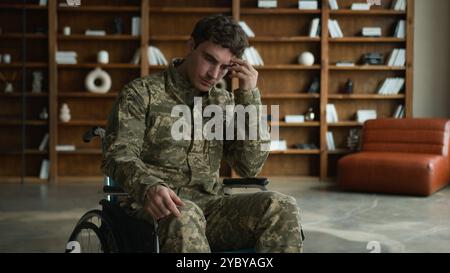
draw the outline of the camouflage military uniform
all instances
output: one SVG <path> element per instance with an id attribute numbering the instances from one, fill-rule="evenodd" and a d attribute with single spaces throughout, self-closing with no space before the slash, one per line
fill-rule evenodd
<path id="1" fill-rule="evenodd" d="M 172 106 L 183 104 L 192 107 L 194 96 L 201 96 L 176 69 L 173 62 L 166 71 L 137 79 L 127 84 L 119 94 L 108 121 L 105 143 L 105 152 L 102 166 L 103 172 L 122 186 L 139 204 L 143 204 L 146 190 L 150 187 L 159 184 L 169 187 L 187 204 L 180 208 L 181 218 L 170 216 L 159 221 L 158 230 L 162 252 L 205 252 L 254 247 L 261 252 L 301 252 L 302 241 L 299 211 L 294 198 L 276 192 L 264 192 L 253 194 L 225 195 L 219 179 L 219 168 L 223 157 L 241 177 L 253 177 L 259 173 L 269 153 L 261 150 L 262 140 L 185 140 L 175 141 L 171 136 L 171 126 L 180 117 L 171 117 Z M 202 96 L 203 106 L 214 104 L 221 106 L 238 104 L 247 105 L 261 105 L 260 94 L 257 88 L 247 91 L 237 90 L 235 96 L 227 91 L 214 88 Z M 144 210 L 140 209 L 135 215 L 140 218 L 151 219 Z"/>

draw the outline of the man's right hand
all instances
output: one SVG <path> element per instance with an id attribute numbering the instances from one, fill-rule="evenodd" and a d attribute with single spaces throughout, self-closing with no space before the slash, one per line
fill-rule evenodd
<path id="1" fill-rule="evenodd" d="M 147 190 L 146 195 L 144 207 L 157 221 L 172 214 L 178 218 L 181 214 L 177 207 L 178 206 L 184 206 L 184 204 L 180 198 L 169 188 L 162 185 L 156 185 L 151 187 Z"/>

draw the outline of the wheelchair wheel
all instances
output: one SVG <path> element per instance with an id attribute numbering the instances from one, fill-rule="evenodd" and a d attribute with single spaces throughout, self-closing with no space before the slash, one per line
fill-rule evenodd
<path id="1" fill-rule="evenodd" d="M 93 210 L 88 212 L 80 219 L 70 237 L 68 245 L 70 244 L 74 246 L 74 249 L 67 249 L 66 251 L 70 252 L 93 253 L 110 253 L 119 252 L 117 237 L 112 227 L 111 222 L 105 213 L 99 210 Z"/>

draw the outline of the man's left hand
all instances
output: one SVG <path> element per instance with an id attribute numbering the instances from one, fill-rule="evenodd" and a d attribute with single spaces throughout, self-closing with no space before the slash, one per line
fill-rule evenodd
<path id="1" fill-rule="evenodd" d="M 257 85 L 258 73 L 256 69 L 246 61 L 236 58 L 232 59 L 233 64 L 231 68 L 232 74 L 231 76 L 234 77 L 239 78 L 239 88 L 243 90 L 249 90 L 255 88 L 256 88 Z"/>

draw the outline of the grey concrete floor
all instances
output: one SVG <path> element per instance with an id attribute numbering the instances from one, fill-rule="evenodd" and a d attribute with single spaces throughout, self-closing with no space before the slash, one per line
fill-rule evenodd
<path id="1" fill-rule="evenodd" d="M 294 196 L 301 210 L 303 225 L 306 237 L 304 252 L 309 253 L 340 252 L 363 253 L 379 250 L 383 252 L 450 252 L 450 186 L 428 198 L 339 192 L 332 183 L 284 178 L 271 179 L 270 189 Z M 0 252 L 63 252 L 69 235 L 77 221 L 87 210 L 98 207 L 98 201 L 102 198 L 101 185 L 62 185 L 58 186 L 1 184 L 0 189 Z"/>

